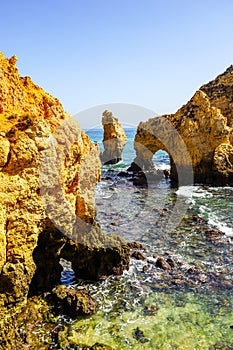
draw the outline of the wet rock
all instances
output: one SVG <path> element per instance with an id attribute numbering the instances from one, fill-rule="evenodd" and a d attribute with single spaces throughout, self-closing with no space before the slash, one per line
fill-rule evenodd
<path id="1" fill-rule="evenodd" d="M 194 214 L 193 213 L 192 220 L 194 223 L 207 223 L 207 221 L 199 216 L 200 215 Z"/>
<path id="2" fill-rule="evenodd" d="M 78 347 L 71 343 L 68 338 L 69 331 L 69 327 L 64 325 L 57 325 L 53 330 L 51 333 L 52 335 L 53 344 L 59 349 L 68 349 L 72 348 L 77 349 Z"/>
<path id="3" fill-rule="evenodd" d="M 156 253 L 153 254 L 153 259 L 158 259 L 159 255 Z"/>
<path id="4" fill-rule="evenodd" d="M 146 257 L 142 252 L 138 251 L 133 251 L 131 255 L 131 257 L 135 258 L 137 260 L 145 260 L 146 258 Z"/>
<path id="5" fill-rule="evenodd" d="M 220 243 L 225 244 L 229 243 L 229 241 L 223 232 L 217 229 L 209 229 L 205 231 L 205 233 L 207 240 L 213 243 L 217 243 L 216 244 Z"/>
<path id="6" fill-rule="evenodd" d="M 233 289 L 233 281 L 227 280 L 221 280 L 220 283 L 221 287 L 223 287 L 225 289 Z"/>
<path id="7" fill-rule="evenodd" d="M 176 266 L 176 265 L 175 261 L 171 258 L 167 258 L 166 261 L 171 267 L 171 268 L 175 268 Z"/>
<path id="8" fill-rule="evenodd" d="M 132 173 L 131 175 L 130 173 L 126 171 L 122 171 L 117 174 L 119 177 L 128 177 L 126 178 L 131 177 L 132 177 Z"/>
<path id="9" fill-rule="evenodd" d="M 102 344 L 98 343 L 94 344 L 90 349 L 91 350 L 114 350 L 113 348 L 107 345 Z"/>
<path id="10" fill-rule="evenodd" d="M 218 342 L 215 344 L 210 346 L 209 350 L 232 350 L 233 348 L 233 343 L 222 342 Z"/>
<path id="11" fill-rule="evenodd" d="M 172 280 L 171 278 L 171 283 L 174 285 L 179 286 L 183 285 L 185 282 L 183 279 L 173 278 Z"/>
<path id="12" fill-rule="evenodd" d="M 30 287 L 30 294 L 32 295 L 37 293 L 51 290 L 55 285 L 59 283 L 62 268 L 59 262 L 61 258 L 71 262 L 72 269 L 75 273 L 76 278 L 92 280 L 101 280 L 107 276 L 112 275 L 119 275 L 123 273 L 123 270 L 129 266 L 129 248 L 121 238 L 115 235 L 105 235 L 99 226 L 92 226 L 88 233 L 77 232 L 77 241 L 69 239 L 60 233 L 56 228 L 50 227 L 40 235 L 34 254 L 34 258 L 37 268 L 32 280 Z M 46 260 L 46 270 L 44 266 Z"/>
<path id="13" fill-rule="evenodd" d="M 96 312 L 96 310 L 98 303 L 90 296 L 88 291 L 83 289 L 78 291 L 74 290 L 62 285 L 55 287 L 52 291 L 52 296 L 59 312 L 61 311 L 68 316 L 74 319 L 78 316 L 83 315 L 90 315 Z"/>
<path id="14" fill-rule="evenodd" d="M 217 229 L 209 229 L 205 232 L 207 236 L 223 236 L 224 234 L 223 232 Z"/>
<path id="15" fill-rule="evenodd" d="M 164 270 L 171 270 L 172 267 L 171 266 L 167 260 L 163 257 L 158 257 L 155 265 L 157 265 L 155 266 Z"/>
<path id="16" fill-rule="evenodd" d="M 140 186 L 143 187 L 148 185 L 147 177 L 146 176 L 143 172 L 139 172 L 136 177 L 135 175 L 132 180 L 134 185 L 136 186 Z"/>
<path id="17" fill-rule="evenodd" d="M 133 175 L 132 180 L 134 185 L 137 186 L 142 187 L 146 187 L 150 184 L 157 183 L 161 181 L 164 177 L 164 176 L 163 172 L 153 169 L 155 170 L 147 171 L 143 171 L 141 170 Z"/>
<path id="18" fill-rule="evenodd" d="M 196 275 L 196 280 L 199 282 L 203 283 L 207 283 L 208 281 L 208 276 L 206 274 L 202 273 Z"/>
<path id="19" fill-rule="evenodd" d="M 102 177 L 102 180 L 107 181 L 111 180 L 113 179 L 109 176 L 104 176 L 106 177 Z"/>
<path id="20" fill-rule="evenodd" d="M 143 344 L 149 341 L 149 339 L 145 337 L 143 331 L 141 331 L 138 327 L 134 330 L 133 335 L 133 337 L 138 341 Z"/>
<path id="21" fill-rule="evenodd" d="M 98 343 L 95 343 L 94 345 L 90 347 L 86 345 L 82 345 L 80 344 L 78 348 L 77 346 L 77 350 L 81 349 L 84 350 L 114 350 L 113 348 L 107 345 Z"/>
<path id="22" fill-rule="evenodd" d="M 77 278 L 93 280 L 97 280 L 102 279 L 103 276 L 116 275 L 121 275 L 125 269 L 129 269 L 129 248 L 126 244 L 126 242 L 116 235 L 113 234 L 109 235 L 105 235 L 99 227 L 93 227 L 92 232 L 89 232 L 88 243 L 83 245 L 72 241 L 67 241 L 68 245 L 63 247 L 62 253 L 62 257 L 72 263 L 72 268 L 75 273 Z M 89 244 L 99 241 L 99 246 L 94 247 Z"/>
<path id="23" fill-rule="evenodd" d="M 167 211 L 156 208 L 156 209 L 153 210 L 155 211 L 161 216 L 165 216 L 169 213 Z"/>
<path id="24" fill-rule="evenodd" d="M 26 305 L 18 315 L 14 323 L 14 326 L 17 331 L 16 346 L 11 349 L 26 349 L 30 348 L 39 349 L 48 349 L 53 337 L 52 334 L 53 330 L 55 327 L 54 325 L 57 320 L 52 311 L 52 306 L 46 303 L 46 301 L 41 297 L 32 297 L 34 298 L 29 298 Z M 37 329 L 42 329 L 42 326 L 44 332 L 42 337 Z M 0 346 L 3 345 L 3 339 Z"/>
<path id="25" fill-rule="evenodd" d="M 150 305 L 146 305 L 144 309 L 144 315 L 149 316 L 153 316 L 157 313 L 159 309 L 158 305 L 154 304 L 148 304 Z"/>
<path id="26" fill-rule="evenodd" d="M 143 245 L 141 243 L 137 242 L 128 242 L 127 245 L 130 249 L 134 249 L 132 248 L 137 249 L 144 249 Z"/>
<path id="27" fill-rule="evenodd" d="M 119 226 L 120 223 L 118 222 L 111 222 L 110 225 L 115 226 Z"/>
<path id="28" fill-rule="evenodd" d="M 193 266 L 191 267 L 186 271 L 190 274 L 196 274 L 204 272 L 202 270 L 197 268 L 198 267 Z"/>
<path id="29" fill-rule="evenodd" d="M 150 266 L 151 265 L 145 265 L 144 267 L 143 265 L 142 271 L 145 272 L 149 270 Z"/>
<path id="30" fill-rule="evenodd" d="M 165 179 L 169 179 L 170 177 L 170 170 L 166 169 L 164 170 L 163 170 L 165 178 Z"/>
<path id="31" fill-rule="evenodd" d="M 70 336 L 72 333 L 70 326 L 61 325 L 57 325 L 54 329 L 52 333 L 53 335 L 53 342 L 54 348 L 64 350 L 72 350 L 70 349 L 79 350 L 113 350 L 113 348 L 107 345 L 99 343 L 95 343 L 94 345 L 90 346 L 83 344 L 78 343 L 73 339 Z"/>

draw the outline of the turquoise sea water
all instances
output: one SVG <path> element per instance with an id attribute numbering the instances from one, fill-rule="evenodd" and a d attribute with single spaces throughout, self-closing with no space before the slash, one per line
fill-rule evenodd
<path id="1" fill-rule="evenodd" d="M 116 233 L 127 240 L 140 242 L 143 246 L 141 252 L 145 256 L 144 260 L 131 259 L 130 269 L 119 278 L 111 277 L 104 281 L 94 283 L 75 280 L 72 271 L 63 271 L 62 282 L 74 288 L 88 288 L 99 303 L 98 312 L 93 316 L 72 321 L 61 318 L 70 328 L 70 340 L 89 345 L 98 342 L 111 346 L 115 349 L 179 349 L 196 350 L 233 349 L 233 301 L 232 297 L 233 277 L 232 271 L 233 265 L 233 188 L 214 188 L 198 186 L 189 186 L 171 190 L 169 183 L 164 180 L 148 189 L 135 187 L 128 179 L 117 176 L 119 171 L 128 167 L 134 158 L 133 141 L 136 129 L 126 129 L 128 140 L 124 150 L 122 162 L 116 165 L 103 167 L 103 178 L 96 189 L 97 219 L 105 233 Z M 165 152 L 159 151 L 154 158 L 157 169 L 169 167 L 169 159 Z M 92 142 L 98 142 L 102 149 L 103 130 L 87 130 Z M 169 270 L 164 270 L 155 265 L 158 255 L 176 266 Z M 224 234 L 213 241 L 210 230 L 220 229 Z"/>
<path id="2" fill-rule="evenodd" d="M 119 163 L 114 166 L 109 167 L 104 167 L 104 169 L 113 169 L 111 168 L 120 169 L 124 168 L 126 169 L 128 168 L 135 157 L 136 154 L 134 148 L 134 137 L 136 132 L 136 128 L 125 128 L 125 132 L 127 137 L 127 142 L 124 148 L 122 156 L 122 162 Z M 88 129 L 90 130 L 85 130 L 85 131 L 93 142 L 99 144 L 100 150 L 102 153 L 103 149 L 103 142 L 102 144 L 103 136 L 103 129 Z M 168 168 L 170 162 L 168 156 L 166 152 L 159 150 L 154 157 L 155 165 L 156 163 L 157 168 Z"/>

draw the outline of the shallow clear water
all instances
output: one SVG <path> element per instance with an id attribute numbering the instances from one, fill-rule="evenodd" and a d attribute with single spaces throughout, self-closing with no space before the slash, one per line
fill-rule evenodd
<path id="1" fill-rule="evenodd" d="M 198 186 L 170 189 L 169 184 L 164 180 L 148 189 L 138 188 L 125 178 L 116 176 L 119 170 L 128 166 L 135 156 L 132 150 L 135 130 L 126 130 L 129 140 L 124 152 L 122 163 L 110 168 L 105 167 L 103 171 L 103 179 L 96 189 L 97 219 L 106 233 L 116 233 L 130 242 L 135 241 L 142 243 L 143 247 L 141 251 L 145 256 L 144 260 L 131 259 L 130 269 L 120 277 L 110 277 L 106 281 L 91 283 L 75 280 L 72 271 L 64 271 L 62 283 L 70 284 L 73 288 L 88 288 L 99 303 L 98 312 L 93 316 L 68 322 L 70 329 L 70 339 L 90 345 L 96 342 L 107 344 L 116 349 L 191 349 L 233 349 L 233 331 L 230 327 L 233 323 L 232 291 L 233 281 L 233 247 L 232 242 L 233 214 L 233 188 L 205 188 Z M 166 271 L 160 268 L 155 263 L 158 255 L 173 261 L 176 268 Z M 216 241 L 208 239 L 208 227 L 220 229 L 226 234 Z M 169 164 L 166 154 L 158 152 L 154 160 L 161 168 Z M 101 142 L 102 132 L 89 133 L 93 141 Z M 207 221 L 194 220 L 196 213 Z"/>

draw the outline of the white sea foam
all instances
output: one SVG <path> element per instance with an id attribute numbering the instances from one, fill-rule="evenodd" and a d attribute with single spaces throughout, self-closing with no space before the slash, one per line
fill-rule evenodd
<path id="1" fill-rule="evenodd" d="M 215 227 L 222 232 L 227 236 L 229 237 L 233 237 L 233 230 L 232 228 L 228 226 L 224 223 L 219 220 L 218 220 L 217 216 L 212 213 L 209 216 L 208 222 L 211 226 Z"/>
<path id="2" fill-rule="evenodd" d="M 169 164 L 160 162 L 161 163 L 155 163 L 154 165 L 156 170 L 170 170 L 170 166 Z"/>
<path id="3" fill-rule="evenodd" d="M 213 196 L 213 194 L 204 189 L 201 188 L 196 186 L 181 186 L 176 192 L 176 194 L 181 196 L 189 198 L 189 199 L 197 197 L 199 198 L 201 197 L 205 198 L 209 197 L 208 198 Z"/>
<path id="4" fill-rule="evenodd" d="M 191 186 L 181 186 L 176 192 L 177 195 L 179 196 L 188 197 L 186 198 L 191 198 L 193 194 L 193 188 L 195 187 Z"/>
<path id="5" fill-rule="evenodd" d="M 196 205 L 201 198 L 214 198 L 214 192 L 218 192 L 220 189 L 221 191 L 225 189 L 233 191 L 233 188 L 226 187 L 216 188 L 203 189 L 199 187 L 193 186 L 185 186 L 181 187 L 175 193 L 179 196 L 185 197 L 189 203 L 192 207 Z M 227 237 L 233 237 L 233 228 L 226 223 L 222 221 L 225 220 L 210 207 L 204 204 L 200 204 L 198 208 L 199 212 L 201 216 L 207 219 L 209 225 L 223 232 Z"/>

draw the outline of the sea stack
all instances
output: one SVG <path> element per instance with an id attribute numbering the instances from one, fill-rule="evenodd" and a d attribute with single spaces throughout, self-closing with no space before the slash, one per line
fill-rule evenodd
<path id="1" fill-rule="evenodd" d="M 118 119 L 113 116 L 112 112 L 105 110 L 102 117 L 102 123 L 104 130 L 104 135 L 103 139 L 104 151 L 102 155 L 101 154 L 101 159 L 104 164 L 115 164 L 122 160 L 122 152 L 125 145 L 127 141 L 127 137 L 126 136 L 123 128 L 119 122 Z"/>
<path id="2" fill-rule="evenodd" d="M 136 157 L 130 168 L 132 170 L 144 169 L 151 168 L 153 155 L 159 150 L 164 150 L 169 154 L 171 162 L 171 179 L 179 185 L 191 183 L 200 183 L 214 185 L 233 185 L 233 66 L 230 66 L 225 72 L 209 83 L 203 86 L 198 90 L 187 104 L 182 107 L 174 114 L 152 118 L 145 122 L 141 122 L 138 126 L 135 138 L 135 143 Z"/>
<path id="3" fill-rule="evenodd" d="M 25 304 L 29 295 L 52 289 L 59 281 L 62 269 L 60 262 L 61 257 L 71 262 L 73 269 L 80 278 L 99 279 L 110 274 L 121 274 L 129 262 L 129 249 L 119 237 L 104 234 L 95 222 L 95 186 L 100 179 L 101 173 L 100 153 L 97 145 L 92 144 L 89 138 L 81 129 L 75 120 L 66 113 L 58 99 L 50 95 L 33 83 L 29 77 L 20 77 L 16 65 L 17 57 L 6 59 L 0 52 L 0 198 L 1 202 L 0 215 L 0 349 L 24 348 L 17 345 L 16 340 L 18 334 L 14 327 L 14 320 Z"/>

